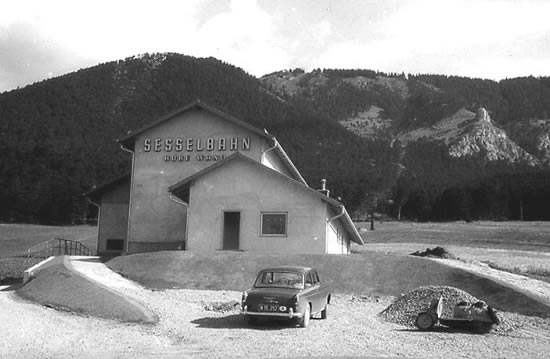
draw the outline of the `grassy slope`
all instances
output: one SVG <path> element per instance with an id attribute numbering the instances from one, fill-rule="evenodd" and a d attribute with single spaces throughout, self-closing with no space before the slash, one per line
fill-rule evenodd
<path id="1" fill-rule="evenodd" d="M 452 253 L 462 258 L 480 260 L 488 259 L 500 265 L 537 264 L 545 270 L 550 267 L 547 257 L 550 253 L 550 222 L 496 222 L 464 223 L 420 223 L 376 222 L 374 231 L 363 232 L 367 247 L 354 247 L 355 254 L 348 256 L 256 256 L 245 253 L 221 253 L 205 258 L 186 252 L 152 253 L 115 258 L 108 265 L 127 276 L 154 288 L 186 287 L 190 288 L 243 290 L 251 284 L 257 270 L 265 265 L 284 263 L 310 265 L 319 267 L 324 278 L 338 292 L 362 294 L 366 293 L 398 295 L 422 285 L 451 285 L 461 288 L 501 309 L 528 308 L 536 312 L 547 309 L 540 308 L 528 298 L 509 291 L 486 280 L 419 258 L 410 257 L 405 254 L 437 245 L 448 247 Z M 26 253 L 26 248 L 54 237 L 80 240 L 91 248 L 95 248 L 98 227 L 82 226 L 59 227 L 11 224 L 0 224 L 0 261 L 14 259 L 9 257 Z M 369 228 L 369 224 L 362 223 L 360 227 Z"/>
<path id="2" fill-rule="evenodd" d="M 273 265 L 298 265 L 313 266 L 319 269 L 323 281 L 338 293 L 391 295 L 396 296 L 421 286 L 432 285 L 447 285 L 462 289 L 502 310 L 511 311 L 529 315 L 550 315 L 550 308 L 520 293 L 486 279 L 478 277 L 463 271 L 447 267 L 427 259 L 408 256 L 370 252 L 346 256 L 332 255 L 261 255 L 243 252 L 220 252 L 208 257 L 181 251 L 147 253 L 118 257 L 106 263 L 115 271 L 150 288 L 189 288 L 219 290 L 244 290 L 252 284 L 256 273 L 260 268 Z"/>

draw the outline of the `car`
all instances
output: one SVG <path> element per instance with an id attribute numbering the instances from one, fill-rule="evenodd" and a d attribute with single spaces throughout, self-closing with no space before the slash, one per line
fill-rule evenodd
<path id="1" fill-rule="evenodd" d="M 432 299 L 430 307 L 419 313 L 415 321 L 415 326 L 421 330 L 431 330 L 437 324 L 449 327 L 482 333 L 486 333 L 490 331 L 494 325 L 500 324 L 500 320 L 497 315 L 495 310 L 489 305 L 482 301 L 478 301 L 472 304 L 462 301 L 456 304 L 453 309 L 453 318 L 442 318 L 443 298 Z"/>
<path id="2" fill-rule="evenodd" d="M 250 324 L 256 324 L 259 318 L 274 319 L 282 319 L 287 320 L 302 327 L 308 327 L 311 318 L 315 315 L 319 314 L 322 320 L 327 318 L 327 311 L 331 298 L 331 292 L 322 284 L 317 270 L 313 268 L 296 266 L 279 266 L 260 270 L 252 287 L 242 293 L 241 312 Z"/>

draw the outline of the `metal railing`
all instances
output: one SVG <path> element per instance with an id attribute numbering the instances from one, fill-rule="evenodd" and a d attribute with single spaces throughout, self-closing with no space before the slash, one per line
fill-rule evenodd
<path id="1" fill-rule="evenodd" d="M 85 246 L 81 242 L 60 238 L 54 238 L 34 246 L 27 250 L 27 258 L 46 258 L 51 256 L 68 255 L 72 255 L 91 256 L 95 255 L 94 251 Z"/>

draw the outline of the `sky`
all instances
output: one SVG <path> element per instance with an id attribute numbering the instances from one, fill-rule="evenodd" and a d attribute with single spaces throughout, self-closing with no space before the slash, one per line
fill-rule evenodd
<path id="1" fill-rule="evenodd" d="M 236 66 L 257 77 L 276 71 L 301 68 L 307 71 L 319 68 L 366 69 L 409 74 L 427 73 L 473 77 L 496 80 L 524 76 L 550 76 L 550 0 L 178 0 L 92 0 L 0 0 L 0 92 L 6 91 L 84 68 L 145 53 L 173 52 L 196 57 L 213 57 Z"/>

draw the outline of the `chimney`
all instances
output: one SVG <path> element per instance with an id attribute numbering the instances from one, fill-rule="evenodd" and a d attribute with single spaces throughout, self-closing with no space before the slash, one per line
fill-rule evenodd
<path id="1" fill-rule="evenodd" d="M 321 189 L 318 190 L 319 192 L 324 194 L 328 197 L 330 197 L 330 190 L 326 189 L 326 179 L 322 179 L 321 182 Z"/>

